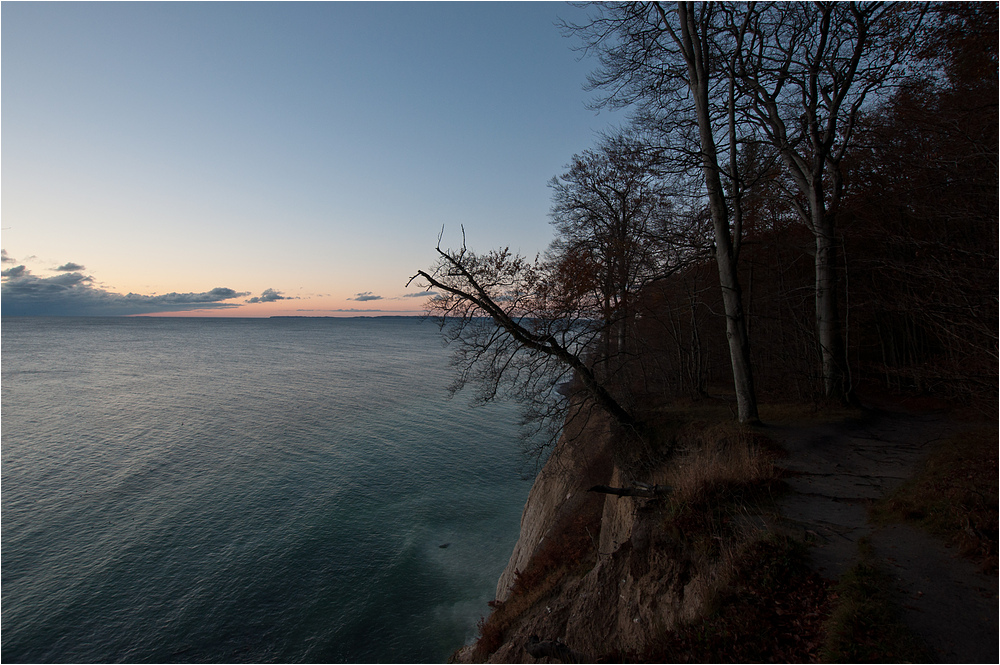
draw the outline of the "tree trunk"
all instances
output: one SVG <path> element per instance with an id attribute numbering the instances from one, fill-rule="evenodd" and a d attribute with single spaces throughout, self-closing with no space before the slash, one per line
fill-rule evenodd
<path id="1" fill-rule="evenodd" d="M 845 400 L 848 396 L 844 367 L 845 353 L 838 302 L 837 249 L 834 222 L 820 201 L 810 201 L 813 211 L 813 230 L 815 238 L 815 316 L 824 394 L 827 398 Z"/>
<path id="2" fill-rule="evenodd" d="M 639 424 L 638 420 L 616 400 L 583 359 L 568 348 L 561 345 L 556 338 L 550 335 L 537 335 L 522 326 L 494 301 L 461 261 L 461 257 L 457 257 L 437 247 L 437 251 L 440 257 L 466 280 L 469 291 L 441 282 L 422 269 L 410 281 L 420 275 L 433 287 L 450 293 L 469 303 L 474 303 L 482 313 L 491 317 L 495 323 L 506 331 L 522 346 L 553 356 L 574 370 L 588 392 L 619 424 L 634 430 Z"/>
<path id="3" fill-rule="evenodd" d="M 681 46 L 688 64 L 689 84 L 695 104 L 701 146 L 702 162 L 714 231 L 717 261 L 723 298 L 726 325 L 738 410 L 739 422 L 759 422 L 750 356 L 750 345 L 742 303 L 742 293 L 738 278 L 737 265 L 738 258 L 730 232 L 729 213 L 719 172 L 720 168 L 710 112 L 708 89 L 708 68 L 703 60 L 704 48 L 690 4 L 681 2 L 677 5 L 683 39 Z"/>
<path id="4" fill-rule="evenodd" d="M 731 246 L 725 247 L 719 245 L 720 226 L 716 223 L 717 257 L 726 321 L 726 331 L 729 347 L 737 401 L 739 422 L 755 422 L 759 420 L 750 355 L 750 345 L 742 303 L 742 294 Z M 728 242 L 728 228 L 725 228 L 725 238 Z"/>

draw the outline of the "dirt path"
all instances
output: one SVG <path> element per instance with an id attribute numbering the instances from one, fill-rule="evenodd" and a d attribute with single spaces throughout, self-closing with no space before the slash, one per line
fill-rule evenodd
<path id="1" fill-rule="evenodd" d="M 939 662 L 977 663 L 998 661 L 998 576 L 981 574 L 972 563 L 958 557 L 938 541 L 907 524 L 878 529 L 867 521 L 867 505 L 911 476 L 934 443 L 958 430 L 942 416 L 873 412 L 860 419 L 810 427 L 776 426 L 769 431 L 790 453 L 782 464 L 794 475 L 788 480 L 793 490 L 779 502 L 783 516 L 812 543 L 815 566 L 823 576 L 836 580 L 858 561 L 858 540 L 868 536 L 885 569 L 897 578 L 906 623 L 937 653 Z"/>

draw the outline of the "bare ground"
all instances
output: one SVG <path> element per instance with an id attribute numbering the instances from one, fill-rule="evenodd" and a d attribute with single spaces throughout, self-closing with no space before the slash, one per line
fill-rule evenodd
<path id="1" fill-rule="evenodd" d="M 986 574 L 936 539 L 906 523 L 879 528 L 868 522 L 868 505 L 912 476 L 934 443 L 962 428 L 942 415 L 873 411 L 858 419 L 821 425 L 769 427 L 769 434 L 782 443 L 790 455 L 782 463 L 792 474 L 788 481 L 793 491 L 780 500 L 780 509 L 788 525 L 815 545 L 812 549 L 816 570 L 834 581 L 859 561 L 858 541 L 866 536 L 885 570 L 897 580 L 904 622 L 933 650 L 939 662 L 975 663 L 998 662 L 998 582 L 996 574 Z"/>

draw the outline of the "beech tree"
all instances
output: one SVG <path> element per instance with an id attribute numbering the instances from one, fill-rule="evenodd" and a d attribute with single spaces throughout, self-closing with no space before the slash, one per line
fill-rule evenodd
<path id="1" fill-rule="evenodd" d="M 817 3 L 748 4 L 723 14 L 731 53 L 732 79 L 748 103 L 742 107 L 746 118 L 761 129 L 765 138 L 777 151 L 798 195 L 789 197 L 799 216 L 815 238 L 815 318 L 824 393 L 831 398 L 847 398 L 850 394 L 841 315 L 839 309 L 837 216 L 845 187 L 841 163 L 855 142 L 855 128 L 867 100 L 906 76 L 925 6 L 908 3 Z"/>
<path id="2" fill-rule="evenodd" d="M 589 77 L 591 88 L 606 90 L 601 104 L 635 108 L 636 118 L 656 129 L 669 145 L 664 146 L 676 170 L 700 169 L 714 233 L 714 253 L 718 268 L 739 420 L 746 423 L 759 420 L 751 360 L 750 345 L 738 268 L 742 231 L 742 200 L 748 180 L 741 168 L 740 149 L 746 140 L 737 110 L 740 92 L 732 77 L 732 49 L 719 42 L 726 39 L 721 8 L 710 4 L 679 3 L 670 10 L 658 2 L 597 5 L 597 14 L 587 25 L 566 25 L 568 31 L 583 38 L 585 50 L 597 52 L 601 66 Z"/>
<path id="3" fill-rule="evenodd" d="M 728 336 L 741 419 L 748 419 L 753 385 L 749 357 L 749 344 L 737 271 L 745 200 L 756 176 L 743 155 L 763 144 L 783 165 L 789 184 L 788 199 L 814 236 L 816 336 L 824 394 L 846 399 L 851 393 L 839 307 L 837 215 L 843 193 L 841 163 L 853 144 L 856 121 L 868 101 L 903 78 L 913 64 L 912 53 L 926 7 L 907 3 L 679 3 L 671 7 L 655 2 L 599 5 L 597 15 L 588 25 L 567 27 L 584 38 L 586 50 L 598 53 L 600 68 L 590 77 L 591 86 L 607 91 L 602 103 L 634 108 L 634 119 L 674 139 L 669 147 L 681 163 L 695 152 L 678 138 L 697 136 L 697 152 L 705 182 L 705 191 L 714 224 L 720 282 L 725 298 Z"/>
<path id="4" fill-rule="evenodd" d="M 674 273 L 700 253 L 704 246 L 690 222 L 673 210 L 669 188 L 658 170 L 659 158 L 655 151 L 630 134 L 604 137 L 597 148 L 574 156 L 565 173 L 549 181 L 553 194 L 551 221 L 557 233 L 548 254 L 556 269 L 558 278 L 582 300 L 589 299 L 594 318 L 603 324 L 600 362 L 609 374 L 626 362 L 633 353 L 636 298 L 646 284 Z"/>
<path id="5" fill-rule="evenodd" d="M 998 245 L 998 100 L 997 55 L 998 11 L 996 3 L 947 3 L 930 6 L 919 54 L 929 65 L 897 89 L 889 102 L 863 114 L 858 126 L 858 148 L 846 160 L 845 236 L 861 280 L 852 277 L 852 299 L 865 303 L 851 316 L 859 335 L 872 337 L 861 365 L 894 389 L 914 389 L 960 398 L 965 404 L 981 402 L 996 394 L 998 363 L 997 249 Z M 996 410 L 994 398 L 985 407 Z"/>

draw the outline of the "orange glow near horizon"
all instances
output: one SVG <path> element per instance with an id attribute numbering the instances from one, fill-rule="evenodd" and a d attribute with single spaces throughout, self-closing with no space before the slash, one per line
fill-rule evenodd
<path id="1" fill-rule="evenodd" d="M 377 301 L 361 302 L 325 299 L 311 300 L 290 299 L 267 303 L 249 303 L 230 308 L 216 309 L 201 309 L 143 314 L 139 316 L 161 317 L 224 318 L 265 318 L 286 316 L 303 317 L 334 317 L 338 318 L 357 317 L 401 316 L 422 316 L 425 312 L 421 306 L 423 301 L 419 300 L 413 304 L 406 302 L 414 299 L 385 299 Z"/>

